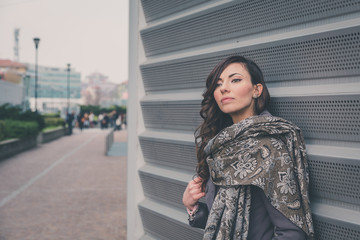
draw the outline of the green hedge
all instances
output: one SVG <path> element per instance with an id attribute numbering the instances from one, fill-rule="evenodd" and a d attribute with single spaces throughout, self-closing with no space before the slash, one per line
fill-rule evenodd
<path id="1" fill-rule="evenodd" d="M 42 115 L 45 119 L 48 118 L 60 118 L 60 113 L 44 113 L 46 114 L 42 114 Z"/>
<path id="2" fill-rule="evenodd" d="M 33 121 L 27 121 L 7 120 L 0 120 L 0 141 L 7 139 L 16 138 L 23 138 L 32 136 L 36 136 L 39 131 L 39 126 L 37 122 Z"/>
<path id="3" fill-rule="evenodd" d="M 65 124 L 65 123 L 64 119 L 56 117 L 47 117 L 44 119 L 45 123 L 45 127 L 56 126 L 64 126 Z"/>
<path id="4" fill-rule="evenodd" d="M 0 119 L 0 141 L 4 140 L 5 138 L 5 125 L 4 121 L 1 121 Z"/>
<path id="5" fill-rule="evenodd" d="M 80 105 L 80 112 L 83 113 L 87 112 L 88 113 L 92 112 L 97 116 L 101 113 L 109 113 L 115 110 L 120 114 L 125 114 L 126 112 L 126 106 L 121 106 L 113 105 L 108 108 L 101 108 L 100 106 L 90 105 Z"/>
<path id="6" fill-rule="evenodd" d="M 31 112 L 30 110 L 24 111 L 22 111 L 21 106 L 17 105 L 6 104 L 0 105 L 0 120 L 9 120 L 7 119 L 22 121 L 26 121 L 28 122 L 33 121 L 37 121 L 39 130 L 43 129 L 45 126 L 44 118 L 40 113 L 36 112 Z"/>

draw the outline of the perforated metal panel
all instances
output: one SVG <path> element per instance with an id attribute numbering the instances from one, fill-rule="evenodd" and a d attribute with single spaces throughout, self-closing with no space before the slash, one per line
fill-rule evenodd
<path id="1" fill-rule="evenodd" d="M 165 90 L 175 90 L 187 88 L 205 87 L 205 82 L 204 80 L 212 69 L 220 59 L 223 55 L 214 57 L 204 56 L 202 60 L 198 57 L 192 58 L 187 58 L 175 61 L 165 62 L 156 64 L 142 65 L 141 68 L 145 90 L 147 92 Z M 171 77 L 169 77 L 169 73 L 171 73 Z"/>
<path id="2" fill-rule="evenodd" d="M 208 0 L 158 0 L 154 1 L 152 0 L 141 0 L 145 16 L 147 22 L 175 13 L 195 5 L 199 4 L 203 2 L 210 1 Z"/>
<path id="3" fill-rule="evenodd" d="M 195 15 L 141 31 L 141 34 L 147 56 L 168 52 L 185 48 L 246 35 L 262 31 L 267 31 L 272 29 L 306 22 L 360 10 L 360 1 L 356 0 L 352 1 L 326 0 L 320 0 L 316 1 L 308 0 L 288 1 L 286 0 L 274 1 L 251 0 L 231 3 L 226 5 L 205 11 Z"/>
<path id="4" fill-rule="evenodd" d="M 261 67 L 266 82 L 283 81 L 290 81 L 298 79 L 308 79 L 344 76 L 360 75 L 360 26 L 335 31 L 273 42 L 246 47 L 239 48 L 228 51 L 223 51 L 194 57 L 159 63 L 146 65 L 142 65 L 141 69 L 146 92 L 165 90 L 170 90 L 200 87 L 205 87 L 205 81 L 212 68 L 222 59 L 232 54 L 238 54 L 246 56 L 255 61 Z"/>
<path id="5" fill-rule="evenodd" d="M 159 239 L 183 240 L 186 239 L 202 239 L 203 234 L 201 230 L 192 228 L 183 221 L 179 221 L 178 219 L 174 219 L 169 216 L 165 214 L 154 211 L 143 204 L 139 204 L 139 208 L 145 230 L 147 232 Z M 183 216 L 186 218 L 186 215 Z"/>
<path id="6" fill-rule="evenodd" d="M 272 98 L 271 108 L 270 110 L 273 115 L 281 117 L 293 122 L 302 129 L 303 133 L 306 138 L 312 138 L 334 140 L 360 141 L 360 93 L 359 95 L 341 96 L 330 96 L 278 98 Z M 199 115 L 200 103 L 197 101 L 182 101 L 180 104 L 177 100 L 173 102 L 168 101 L 164 102 L 141 102 L 144 115 L 145 123 L 147 128 L 171 129 L 193 131 L 200 124 L 201 120 Z"/>
<path id="7" fill-rule="evenodd" d="M 321 96 L 299 97 L 272 98 L 271 111 L 274 115 L 282 117 L 293 122 L 302 129 L 305 137 L 308 138 L 327 139 L 332 140 L 360 141 L 360 95 L 342 96 Z"/>
<path id="8" fill-rule="evenodd" d="M 360 239 L 360 229 L 355 225 L 344 224 L 344 223 L 331 219 L 324 217 L 313 215 L 314 228 L 316 229 L 316 239 L 331 240 L 356 240 Z"/>
<path id="9" fill-rule="evenodd" d="M 179 208 L 183 208 L 182 200 L 182 196 L 187 184 L 186 182 L 179 182 L 159 176 L 140 171 L 139 173 L 143 188 L 146 196 L 156 200 L 170 204 Z"/>
<path id="10" fill-rule="evenodd" d="M 172 102 L 141 102 L 141 104 L 144 116 L 145 124 L 147 128 L 172 129 L 177 130 L 181 130 L 194 131 L 200 123 L 199 114 L 200 103 L 193 101 L 176 101 Z"/>
<path id="11" fill-rule="evenodd" d="M 360 205 L 360 161 L 349 159 L 342 159 L 329 157 L 315 156 L 310 155 L 309 159 L 311 182 L 310 191 L 312 197 L 322 198 L 326 198 L 334 200 L 353 204 Z"/>
<path id="12" fill-rule="evenodd" d="M 192 171 L 195 169 L 197 160 L 196 161 L 196 156 L 194 143 L 179 142 L 166 140 L 157 140 L 152 138 L 140 137 L 140 142 L 142 150 L 144 155 L 145 161 L 163 166 L 173 167 L 177 169 L 182 169 Z"/>

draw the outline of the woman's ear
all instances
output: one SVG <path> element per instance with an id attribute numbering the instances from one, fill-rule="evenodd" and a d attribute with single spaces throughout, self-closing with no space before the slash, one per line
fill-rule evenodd
<path id="1" fill-rule="evenodd" d="M 260 84 L 256 84 L 254 85 L 253 98 L 258 98 L 262 93 L 263 89 L 263 85 L 259 83 Z"/>

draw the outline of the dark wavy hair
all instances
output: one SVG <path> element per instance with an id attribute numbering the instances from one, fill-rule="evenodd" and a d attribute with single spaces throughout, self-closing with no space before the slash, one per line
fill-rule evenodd
<path id="1" fill-rule="evenodd" d="M 233 124 L 232 119 L 229 115 L 222 112 L 219 108 L 214 97 L 214 93 L 218 79 L 226 67 L 233 63 L 242 63 L 250 75 L 251 79 L 253 85 L 258 84 L 263 84 L 263 90 L 260 96 L 255 99 L 254 110 L 254 114 L 259 114 L 268 108 L 270 101 L 270 95 L 264 81 L 262 72 L 256 63 L 242 56 L 231 56 L 218 63 L 209 75 L 206 81 L 206 89 L 203 94 L 203 98 L 201 105 L 200 115 L 204 121 L 195 131 L 195 140 L 198 162 L 196 171 L 198 176 L 204 180 L 202 187 L 204 188 L 206 183 L 210 176 L 205 154 L 204 149 L 209 140 L 217 134 L 224 128 Z"/>

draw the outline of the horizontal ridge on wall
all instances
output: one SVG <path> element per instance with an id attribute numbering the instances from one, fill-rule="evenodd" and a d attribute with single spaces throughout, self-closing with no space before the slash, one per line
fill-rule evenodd
<path id="1" fill-rule="evenodd" d="M 141 236 L 139 240 L 157 240 L 157 238 L 153 238 L 155 237 L 148 235 L 150 234 L 146 234 L 142 236 Z"/>
<path id="2" fill-rule="evenodd" d="M 144 192 L 145 196 L 153 199 L 159 202 L 165 202 L 170 205 L 171 205 L 180 209 L 184 209 L 182 202 L 182 197 L 187 185 L 187 182 L 180 181 L 176 181 L 173 179 L 166 178 L 162 176 L 139 170 L 139 173 Z M 176 175 L 176 171 L 174 174 Z"/>
<path id="3" fill-rule="evenodd" d="M 199 114 L 200 105 L 200 101 L 176 101 L 150 102 L 146 102 L 142 101 L 141 104 L 146 129 L 147 128 L 168 129 L 190 131 L 194 131 L 201 122 Z"/>
<path id="4" fill-rule="evenodd" d="M 272 98 L 271 107 L 270 111 L 275 116 L 283 117 L 299 126 L 306 138 L 360 142 L 360 94 L 358 95 L 341 95 L 319 96 L 285 97 L 276 97 Z M 194 131 L 201 123 L 201 119 L 199 115 L 200 107 L 200 101 L 191 100 L 193 101 L 167 101 L 141 102 L 142 109 L 146 128 L 165 129 L 190 131 Z"/>
<path id="5" fill-rule="evenodd" d="M 295 123 L 303 131 L 305 138 L 314 138 L 319 139 L 351 141 L 360 142 L 360 95 L 335 95 L 333 96 L 318 96 L 296 97 L 284 97 L 272 98 L 271 107 L 270 112 L 276 116 L 280 116 Z"/>
<path id="6" fill-rule="evenodd" d="M 193 15 L 142 30 L 141 33 L 146 54 L 148 56 L 164 53 L 233 38 L 255 33 L 312 21 L 344 14 L 346 14 L 360 10 L 360 0 L 353 1 L 325 0 L 316 1 L 308 0 L 289 1 L 285 0 L 277 1 L 270 1 L 254 0 L 250 1 L 233 2 L 199 12 Z"/>
<path id="7" fill-rule="evenodd" d="M 338 202 L 342 202 L 354 204 L 360 209 L 360 168 L 360 159 L 352 159 L 323 156 L 315 156 L 309 153 L 308 159 L 310 171 L 310 181 L 311 179 L 310 188 L 311 198 L 325 198 L 337 201 Z"/>
<path id="8" fill-rule="evenodd" d="M 151 0 L 141 0 L 142 5 L 144 12 L 145 17 L 147 22 L 169 15 L 199 4 L 203 2 L 210 1 L 208 0 L 155 0 L 157 1 Z"/>
<path id="9" fill-rule="evenodd" d="M 198 88 L 204 88 L 207 76 L 219 61 L 231 55 L 243 55 L 255 61 L 263 71 L 264 77 L 266 82 L 282 81 L 290 81 L 300 79 L 330 78 L 337 77 L 360 75 L 360 26 L 310 35 L 244 47 L 229 50 L 169 61 L 150 64 L 141 65 L 141 69 L 145 90 L 147 92 L 166 90 L 172 90 Z"/>
<path id="10" fill-rule="evenodd" d="M 146 162 L 175 168 L 190 171 L 194 171 L 196 164 L 197 160 L 196 159 L 195 146 L 194 142 L 189 142 L 164 139 L 156 139 L 149 137 L 139 136 L 140 145 Z"/>
<path id="11" fill-rule="evenodd" d="M 360 214 L 359 212 L 343 210 L 343 209 L 324 204 L 312 203 L 313 217 L 315 232 L 316 239 L 337 240 L 342 239 L 346 240 L 355 239 L 360 239 L 360 231 L 358 227 L 360 224 L 359 220 L 360 218 Z"/>
<path id="12" fill-rule="evenodd" d="M 195 240 L 197 239 L 201 240 L 203 236 L 203 231 L 197 228 L 193 228 L 188 225 L 187 220 L 187 215 L 186 210 L 182 211 L 173 209 L 162 204 L 157 203 L 148 199 L 147 199 L 139 204 L 140 213 L 145 231 L 159 239 L 165 239 L 178 240 L 191 239 Z"/>

